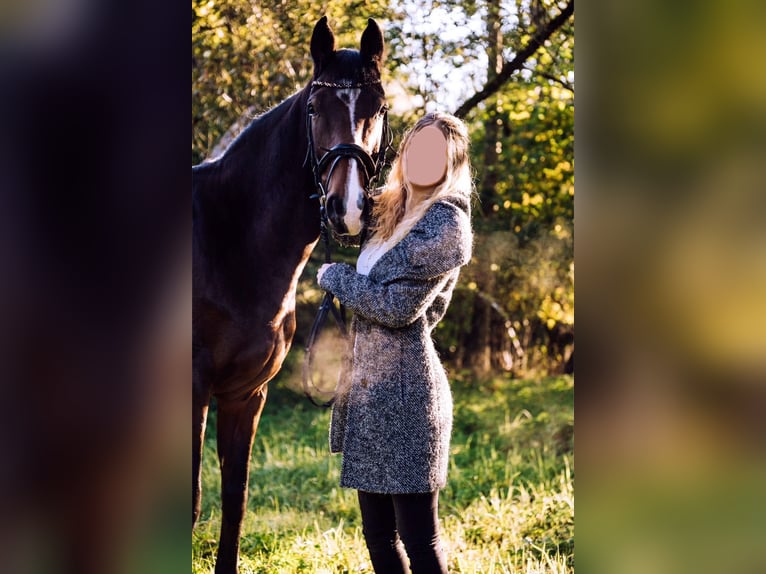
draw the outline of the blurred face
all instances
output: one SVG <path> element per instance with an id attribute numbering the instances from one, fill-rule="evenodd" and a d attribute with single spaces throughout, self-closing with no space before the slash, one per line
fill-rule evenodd
<path id="1" fill-rule="evenodd" d="M 440 129 L 434 126 L 427 126 L 414 134 L 406 151 L 405 171 L 404 175 L 413 186 L 426 187 L 437 185 L 445 176 L 447 167 L 447 141 Z"/>

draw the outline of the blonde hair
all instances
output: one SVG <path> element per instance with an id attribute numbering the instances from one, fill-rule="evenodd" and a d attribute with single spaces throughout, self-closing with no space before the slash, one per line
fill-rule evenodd
<path id="1" fill-rule="evenodd" d="M 467 128 L 461 120 L 450 114 L 439 112 L 433 112 L 425 115 L 404 135 L 387 180 L 380 195 L 376 199 L 372 214 L 373 225 L 370 244 L 377 244 L 389 241 L 394 244 L 403 238 L 422 217 L 431 205 L 440 199 L 449 196 L 460 196 L 470 200 L 474 189 L 469 154 L 468 155 L 470 141 Z M 447 167 L 445 176 L 431 191 L 426 197 L 417 197 L 405 175 L 406 169 L 406 152 L 414 135 L 427 126 L 437 127 L 443 134 L 447 142 Z"/>

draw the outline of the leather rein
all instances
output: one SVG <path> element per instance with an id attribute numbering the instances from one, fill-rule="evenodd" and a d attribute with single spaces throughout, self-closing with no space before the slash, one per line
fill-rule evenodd
<path id="1" fill-rule="evenodd" d="M 391 146 L 392 136 L 389 128 L 387 110 L 383 112 L 383 126 L 378 150 L 372 158 L 362 147 L 352 143 L 343 143 L 324 150 L 323 156 L 317 159 L 312 126 L 313 108 L 309 102 L 306 112 L 306 129 L 308 141 L 307 155 L 303 165 L 309 164 L 314 177 L 315 193 L 309 197 L 319 199 L 320 209 L 320 237 L 324 245 L 325 253 L 325 263 L 331 263 L 330 233 L 340 245 L 348 246 L 347 242 L 333 230 L 329 223 L 326 208 L 327 193 L 326 186 L 322 179 L 322 174 L 327 171 L 326 182 L 330 181 L 334 170 L 340 160 L 345 158 L 355 160 L 362 170 L 364 178 L 364 195 L 365 207 L 362 214 L 365 219 L 360 247 L 366 233 L 370 207 L 371 190 L 375 185 L 386 162 L 386 153 Z M 343 305 L 335 306 L 333 293 L 326 290 L 306 343 L 302 374 L 303 390 L 305 395 L 315 406 L 328 407 L 332 405 L 335 399 L 335 391 L 326 391 L 319 388 L 313 382 L 312 371 L 314 345 L 325 323 L 328 313 L 332 314 L 344 338 L 348 337 L 345 309 Z M 380 84 L 380 80 L 359 83 L 347 82 L 329 82 L 314 80 L 310 87 L 324 87 L 338 89 L 353 89 Z M 311 389 L 321 394 L 333 394 L 327 401 L 318 402 L 311 393 Z"/>

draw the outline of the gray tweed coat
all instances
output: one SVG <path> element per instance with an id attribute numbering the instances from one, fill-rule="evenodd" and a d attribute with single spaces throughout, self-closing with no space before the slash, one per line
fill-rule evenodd
<path id="1" fill-rule="evenodd" d="M 433 345 L 430 333 L 445 314 L 461 266 L 470 261 L 472 246 L 469 201 L 460 197 L 437 201 L 399 243 L 381 257 L 365 277 L 348 264 L 337 264 L 329 267 L 322 276 L 320 286 L 334 293 L 342 303 L 354 312 L 351 330 L 352 353 L 347 356 L 341 374 L 330 430 L 331 452 L 343 452 L 341 486 L 379 493 L 403 493 L 430 492 L 445 486 L 452 424 L 452 398 L 447 376 Z"/>

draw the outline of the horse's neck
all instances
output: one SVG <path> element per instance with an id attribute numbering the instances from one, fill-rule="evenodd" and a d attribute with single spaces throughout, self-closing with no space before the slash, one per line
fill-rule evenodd
<path id="1" fill-rule="evenodd" d="M 313 192 L 313 177 L 309 168 L 304 165 L 307 146 L 305 119 L 306 92 L 302 90 L 255 120 L 242 132 L 221 157 L 210 164 L 202 164 L 195 175 L 200 180 L 199 201 L 217 210 L 226 209 L 228 218 L 237 219 L 242 218 L 249 219 L 266 218 L 271 227 L 284 219 L 299 235 L 318 236 L 318 221 L 318 202 L 309 199 Z M 307 232 L 305 226 L 311 227 Z"/>
<path id="2" fill-rule="evenodd" d="M 303 266 L 319 233 L 319 205 L 317 200 L 309 198 L 313 193 L 313 177 L 309 167 L 304 166 L 307 144 L 305 113 L 307 94 L 302 90 L 251 123 L 220 160 L 222 177 L 226 179 L 227 209 L 237 213 L 229 213 L 233 219 L 242 218 L 242 228 L 248 230 L 243 246 L 248 252 L 274 250 L 267 258 L 280 264 Z"/>
<path id="3" fill-rule="evenodd" d="M 305 124 L 305 110 L 307 94 L 301 90 L 268 112 L 253 121 L 237 140 L 232 144 L 231 149 L 222 159 L 227 162 L 229 156 L 247 168 L 259 171 L 262 175 L 266 170 L 282 181 L 295 180 L 302 183 L 310 180 L 310 173 L 303 165 L 307 144 L 307 138 Z M 269 193 L 269 189 L 261 189 L 261 193 Z"/>

